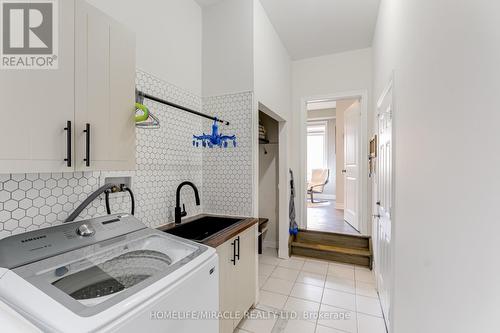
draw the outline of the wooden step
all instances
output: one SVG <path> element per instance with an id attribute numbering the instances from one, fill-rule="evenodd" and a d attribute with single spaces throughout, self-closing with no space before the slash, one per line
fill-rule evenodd
<path id="1" fill-rule="evenodd" d="M 353 249 L 328 245 L 297 242 L 292 242 L 292 254 L 302 256 L 315 258 L 334 261 L 345 263 L 358 265 L 367 267 L 371 269 L 372 267 L 372 255 L 369 250 Z"/>
<path id="2" fill-rule="evenodd" d="M 329 245 L 341 247 L 345 247 L 370 250 L 370 241 L 371 237 L 367 236 L 359 235 L 353 235 L 336 233 L 316 231 L 306 230 L 299 230 L 299 232 L 295 238 L 295 241 L 308 243 Z"/>
<path id="3" fill-rule="evenodd" d="M 316 231 L 300 230 L 298 234 L 290 241 L 290 250 L 292 254 L 303 256 L 352 264 L 363 266 L 367 267 L 371 269 L 373 260 L 371 244 L 371 237 L 367 236 L 342 234 Z"/>

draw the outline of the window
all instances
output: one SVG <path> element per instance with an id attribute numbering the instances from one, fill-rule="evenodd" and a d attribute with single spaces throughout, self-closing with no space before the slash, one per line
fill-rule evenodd
<path id="1" fill-rule="evenodd" d="M 307 125 L 307 179 L 310 180 L 312 175 L 312 169 L 327 169 L 327 161 L 328 157 L 327 152 L 327 121 L 315 121 L 313 122 L 308 122 Z"/>

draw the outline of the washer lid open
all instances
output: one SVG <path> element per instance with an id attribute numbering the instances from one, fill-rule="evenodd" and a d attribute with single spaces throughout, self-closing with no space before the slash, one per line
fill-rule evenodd
<path id="1" fill-rule="evenodd" d="M 106 309 L 143 289 L 178 269 L 204 252 L 207 248 L 202 245 L 185 241 L 157 231 L 146 229 L 116 239 L 79 249 L 15 269 L 14 272 L 57 301 L 81 316 L 90 316 Z"/>

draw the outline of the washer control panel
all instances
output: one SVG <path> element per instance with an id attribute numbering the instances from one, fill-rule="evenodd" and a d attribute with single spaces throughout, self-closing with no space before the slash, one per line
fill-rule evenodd
<path id="1" fill-rule="evenodd" d="M 88 237 L 92 236 L 95 232 L 95 230 L 90 225 L 86 224 L 83 224 L 79 226 L 77 230 L 77 234 L 83 237 Z"/>
<path id="2" fill-rule="evenodd" d="M 0 240 L 0 267 L 11 269 L 66 252 L 110 239 L 143 229 L 148 228 L 133 216 L 126 214 L 116 214 L 92 219 L 67 223 L 43 229 L 36 230 L 8 237 Z"/>

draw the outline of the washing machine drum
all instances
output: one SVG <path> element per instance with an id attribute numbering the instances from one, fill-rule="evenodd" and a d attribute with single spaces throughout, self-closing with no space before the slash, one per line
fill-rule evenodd
<path id="1" fill-rule="evenodd" d="M 83 301 L 104 297 L 127 289 L 141 282 L 166 270 L 171 265 L 172 260 L 167 254 L 156 251 L 148 250 L 136 250 L 118 256 L 99 264 L 62 278 L 54 282 L 53 285 L 76 300 Z M 84 303 L 92 303 L 90 302 L 81 302 Z"/>

